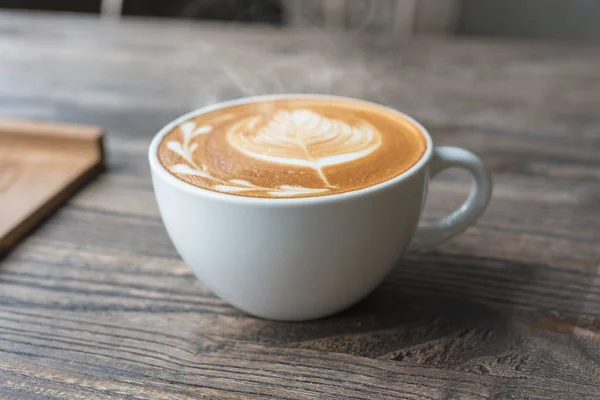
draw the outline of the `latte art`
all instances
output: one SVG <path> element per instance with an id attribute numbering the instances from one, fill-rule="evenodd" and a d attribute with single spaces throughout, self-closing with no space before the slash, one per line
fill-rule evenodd
<path id="1" fill-rule="evenodd" d="M 351 126 L 341 121 L 328 118 L 306 109 L 286 111 L 279 111 L 269 120 L 265 126 L 257 130 L 256 126 L 261 122 L 262 117 L 251 117 L 232 126 L 227 133 L 227 140 L 234 148 L 247 155 L 263 161 L 302 167 L 309 167 L 315 170 L 326 187 L 337 187 L 331 185 L 322 169 L 327 166 L 349 162 L 365 156 L 376 150 L 381 144 L 381 136 L 374 127 L 362 120 L 358 127 Z"/>
<path id="2" fill-rule="evenodd" d="M 252 103 L 229 107 L 200 115 L 180 124 L 164 137 L 158 151 L 159 160 L 168 171 L 185 182 L 217 192 L 254 197 L 302 197 L 319 196 L 355 190 L 385 181 L 403 172 L 415 164 L 425 151 L 425 139 L 416 126 L 400 116 L 377 106 L 356 101 L 301 98 Z"/>

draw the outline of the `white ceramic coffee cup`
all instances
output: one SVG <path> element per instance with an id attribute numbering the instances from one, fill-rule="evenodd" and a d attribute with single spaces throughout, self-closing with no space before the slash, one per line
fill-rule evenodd
<path id="1" fill-rule="evenodd" d="M 193 186 L 178 179 L 167 171 L 158 160 L 157 149 L 164 135 L 189 118 L 218 109 L 245 103 L 286 98 L 306 97 L 344 99 L 339 97 L 318 95 L 278 95 L 251 97 L 217 104 L 191 112 L 166 125 L 154 138 L 149 149 L 149 159 L 156 198 L 167 231 L 181 257 L 203 283 L 218 296 L 242 310 L 260 317 L 279 320 L 306 320 L 325 316 L 339 311 L 361 300 L 380 284 L 409 246 L 432 246 L 461 232 L 476 221 L 486 208 L 491 196 L 492 184 L 490 176 L 479 157 L 464 149 L 452 147 L 433 147 L 429 133 L 423 126 L 409 116 L 388 108 L 388 112 L 402 115 L 419 127 L 427 142 L 427 149 L 422 158 L 406 172 L 385 182 L 360 190 L 320 197 L 275 199 L 246 197 L 219 193 Z M 452 214 L 430 225 L 418 226 L 429 180 L 443 169 L 458 167 L 466 170 L 473 176 L 473 187 L 466 201 Z"/>

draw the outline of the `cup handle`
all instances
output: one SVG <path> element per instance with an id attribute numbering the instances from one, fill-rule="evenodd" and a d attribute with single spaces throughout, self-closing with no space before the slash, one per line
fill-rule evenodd
<path id="1" fill-rule="evenodd" d="M 439 147 L 434 149 L 430 166 L 430 180 L 443 170 L 455 167 L 466 169 L 473 176 L 473 183 L 471 191 L 464 203 L 450 215 L 426 225 L 419 225 L 410 244 L 410 249 L 434 246 L 462 232 L 476 221 L 486 209 L 491 197 L 492 189 L 492 181 L 491 176 L 478 156 L 471 152 L 461 148 L 453 147 Z"/>

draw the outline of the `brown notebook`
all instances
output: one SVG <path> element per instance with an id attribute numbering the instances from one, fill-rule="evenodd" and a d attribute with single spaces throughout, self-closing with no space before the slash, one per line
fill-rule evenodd
<path id="1" fill-rule="evenodd" d="M 7 253 L 27 232 L 64 202 L 78 189 L 88 182 L 104 168 L 104 155 L 102 143 L 103 132 L 99 127 L 70 124 L 9 120 L 0 120 L 0 257 Z"/>

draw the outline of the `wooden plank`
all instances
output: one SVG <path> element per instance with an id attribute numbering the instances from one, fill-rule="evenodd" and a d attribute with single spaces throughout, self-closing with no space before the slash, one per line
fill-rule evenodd
<path id="1" fill-rule="evenodd" d="M 316 397 L 337 397 L 359 399 L 415 399 L 448 397 L 470 399 L 503 398 L 507 397 L 540 399 L 564 397 L 567 393 L 582 399 L 596 399 L 598 386 L 578 375 L 578 371 L 566 368 L 562 377 L 538 376 L 535 380 L 523 379 L 528 362 L 521 359 L 515 362 L 509 353 L 502 361 L 505 368 L 501 374 L 492 374 L 484 368 L 465 371 L 447 369 L 440 377 L 440 370 L 413 364 L 298 349 L 260 346 L 213 340 L 188 330 L 172 334 L 161 333 L 162 327 L 133 328 L 129 323 L 100 323 L 95 319 L 42 317 L 39 312 L 5 312 L 0 312 L 3 323 L 0 329 L 0 347 L 9 363 L 0 369 L 7 378 L 2 384 L 6 392 L 26 396 L 42 393 L 58 398 L 95 398 L 118 396 L 130 397 L 187 398 L 206 396 L 213 398 L 249 398 L 308 399 Z M 22 378 L 28 378 L 29 386 L 21 387 Z M 24 354 L 36 354 L 28 360 Z"/>
<path id="2" fill-rule="evenodd" d="M 29 231 L 52 212 L 78 189 L 101 171 L 103 166 L 102 131 L 96 127 L 50 123 L 36 123 L 28 121 L 0 120 L 0 193 L 2 197 L 2 208 L 0 212 L 0 258 Z"/>

